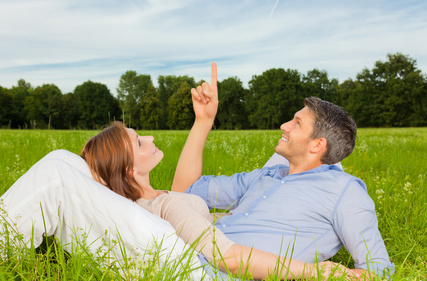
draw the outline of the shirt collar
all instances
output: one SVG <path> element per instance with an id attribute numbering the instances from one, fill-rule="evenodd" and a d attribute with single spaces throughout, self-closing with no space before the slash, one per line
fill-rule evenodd
<path id="1" fill-rule="evenodd" d="M 304 175 L 318 173 L 326 172 L 330 170 L 333 170 L 343 172 L 343 170 L 339 167 L 337 165 L 333 165 L 323 164 L 313 169 L 299 173 L 289 175 L 285 175 L 285 177 L 289 178 L 290 177 L 295 177 L 300 175 Z"/>

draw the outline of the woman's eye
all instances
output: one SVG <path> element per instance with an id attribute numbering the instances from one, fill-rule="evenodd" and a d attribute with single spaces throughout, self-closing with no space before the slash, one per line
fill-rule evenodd
<path id="1" fill-rule="evenodd" d="M 138 145 L 141 146 L 141 142 L 138 138 Z"/>

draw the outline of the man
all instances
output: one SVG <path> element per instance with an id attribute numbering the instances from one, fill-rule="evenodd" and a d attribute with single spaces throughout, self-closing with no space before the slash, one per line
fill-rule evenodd
<path id="1" fill-rule="evenodd" d="M 305 107 L 296 113 L 293 119 L 281 126 L 283 133 L 275 149 L 276 153 L 288 159 L 289 165 L 278 165 L 231 176 L 202 176 L 202 155 L 206 139 L 214 120 L 218 104 L 216 69 L 216 65 L 212 63 L 212 73 L 211 84 L 206 83 L 192 90 L 193 103 L 196 119 L 180 157 L 172 186 L 173 191 L 195 194 L 203 198 L 210 208 L 231 209 L 231 215 L 224 216 L 217 220 L 216 225 L 230 239 L 236 243 L 279 255 L 311 263 L 325 260 L 333 256 L 344 245 L 354 259 L 356 269 L 352 270 L 357 275 L 374 273 L 382 275 L 385 268 L 392 267 L 384 244 L 380 234 L 373 202 L 366 191 L 366 185 L 359 179 L 347 174 L 338 165 L 333 165 L 351 154 L 355 145 L 356 125 L 353 119 L 341 108 L 331 103 L 315 98 L 307 98 L 304 103 Z"/>

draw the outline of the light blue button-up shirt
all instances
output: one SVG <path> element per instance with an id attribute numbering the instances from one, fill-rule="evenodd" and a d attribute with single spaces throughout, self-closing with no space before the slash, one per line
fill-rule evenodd
<path id="1" fill-rule="evenodd" d="M 241 173 L 230 176 L 203 176 L 185 191 L 202 197 L 210 208 L 230 209 L 231 215 L 218 219 L 215 225 L 225 233 L 227 237 L 236 243 L 279 255 L 311 263 L 325 260 L 333 256 L 344 245 L 355 261 L 355 267 L 373 270 L 381 275 L 384 268 L 392 266 L 382 238 L 379 232 L 374 203 L 366 191 L 366 186 L 363 181 L 344 172 L 336 165 L 324 165 L 302 173 L 288 175 L 290 167 L 281 165 L 255 170 L 249 173 Z"/>

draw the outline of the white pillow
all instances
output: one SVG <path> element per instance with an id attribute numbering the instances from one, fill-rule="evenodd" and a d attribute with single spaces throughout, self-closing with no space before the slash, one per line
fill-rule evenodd
<path id="1" fill-rule="evenodd" d="M 105 243 L 102 239 L 107 231 L 107 236 L 112 240 L 121 241 L 120 245 L 125 248 L 127 257 L 142 257 L 156 245 L 160 245 L 161 252 L 160 263 L 168 262 L 180 259 L 185 251 L 190 248 L 175 233 L 175 231 L 169 223 L 157 216 L 153 215 L 135 203 L 117 194 L 94 180 L 87 164 L 80 156 L 65 150 L 57 150 L 48 154 L 23 175 L 1 198 L 8 215 L 7 220 L 15 224 L 27 243 L 33 239 L 35 247 L 40 244 L 43 236 L 54 235 L 61 238 L 64 246 L 67 250 L 71 250 L 77 239 L 85 238 L 90 250 L 94 252 Z M 123 259 L 121 247 L 117 244 L 113 249 L 115 258 Z M 196 254 L 188 255 L 195 267 L 201 266 Z M 192 273 L 193 279 L 199 279 L 203 273 L 201 269 Z"/>

